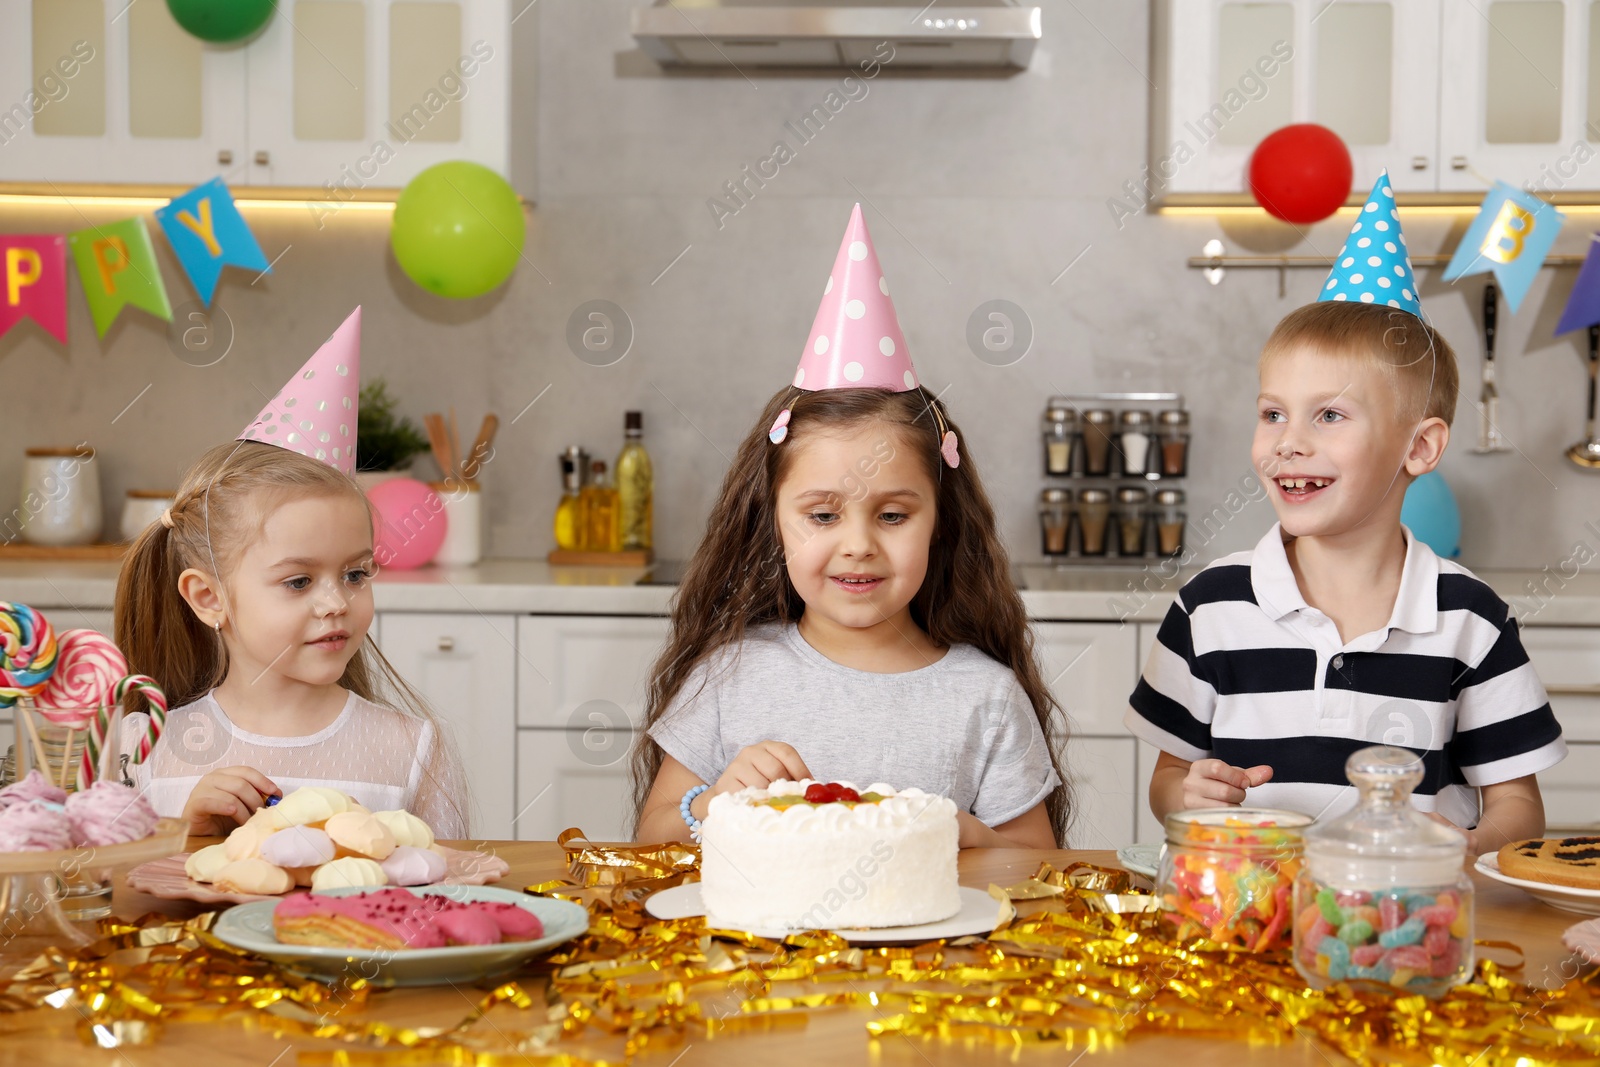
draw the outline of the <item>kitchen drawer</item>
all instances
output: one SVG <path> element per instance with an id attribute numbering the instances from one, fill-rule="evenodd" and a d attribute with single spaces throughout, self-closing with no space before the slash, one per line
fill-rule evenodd
<path id="1" fill-rule="evenodd" d="M 1066 847 L 1076 849 L 1115 849 L 1134 841 L 1134 794 L 1136 790 L 1135 746 L 1139 743 L 1130 737 L 1075 737 L 1069 742 L 1066 752 L 1066 769 L 1071 782 L 1075 813 L 1067 835 Z"/>
<path id="2" fill-rule="evenodd" d="M 1071 736 L 1124 736 L 1123 714 L 1137 678 L 1137 643 L 1135 626 L 1112 623 L 1034 622 L 1036 657 L 1045 682 L 1068 717 Z"/>
<path id="3" fill-rule="evenodd" d="M 1537 777 L 1545 808 L 1547 832 L 1557 836 L 1580 830 L 1593 833 L 1600 829 L 1600 743 L 1569 743 L 1568 757 L 1555 767 L 1539 773 Z"/>
<path id="4" fill-rule="evenodd" d="M 627 825 L 631 809 L 628 771 L 630 750 L 635 736 L 633 730 L 596 727 L 589 729 L 518 729 L 516 738 L 518 755 L 517 810 L 512 823 L 517 840 L 551 840 L 568 827 L 580 827 L 592 841 L 628 840 Z"/>
<path id="5" fill-rule="evenodd" d="M 516 639 L 523 669 L 519 671 L 517 720 L 520 727 L 591 728 L 595 726 L 628 727 L 642 724 L 650 670 L 668 635 L 669 619 L 655 617 L 561 616 L 519 616 Z M 597 724 L 597 715 L 606 721 Z"/>
<path id="6" fill-rule="evenodd" d="M 1524 627 L 1520 634 L 1530 658 L 1550 696 L 1552 708 L 1568 740 L 1600 742 L 1600 627 Z"/>

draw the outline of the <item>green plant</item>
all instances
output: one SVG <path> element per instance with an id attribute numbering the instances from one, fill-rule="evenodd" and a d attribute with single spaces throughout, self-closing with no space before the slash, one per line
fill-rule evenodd
<path id="1" fill-rule="evenodd" d="M 426 437 L 412 421 L 396 413 L 397 401 L 388 394 L 385 381 L 378 377 L 360 390 L 357 436 L 357 469 L 361 471 L 384 471 L 402 467 L 414 456 L 430 448 Z"/>

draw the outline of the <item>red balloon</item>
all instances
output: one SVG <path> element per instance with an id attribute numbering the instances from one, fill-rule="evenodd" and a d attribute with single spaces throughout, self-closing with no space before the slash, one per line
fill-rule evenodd
<path id="1" fill-rule="evenodd" d="M 1249 183 L 1254 199 L 1270 214 L 1286 221 L 1300 224 L 1316 222 L 1331 216 L 1347 199 L 1352 188 L 1353 167 L 1348 148 L 1336 133 L 1319 124 L 1303 123 L 1280 128 L 1263 139 L 1252 153 L 1249 166 Z"/>

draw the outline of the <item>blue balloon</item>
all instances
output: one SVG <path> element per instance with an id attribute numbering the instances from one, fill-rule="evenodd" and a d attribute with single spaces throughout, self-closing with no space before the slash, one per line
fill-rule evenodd
<path id="1" fill-rule="evenodd" d="M 1460 556 L 1461 519 L 1459 509 L 1449 486 L 1436 470 L 1418 477 L 1407 490 L 1402 507 L 1401 522 L 1410 529 L 1416 538 L 1427 545 L 1440 557 L 1454 559 Z"/>

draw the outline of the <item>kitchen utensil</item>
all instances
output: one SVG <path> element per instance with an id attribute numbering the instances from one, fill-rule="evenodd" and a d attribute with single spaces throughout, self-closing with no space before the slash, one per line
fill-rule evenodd
<path id="1" fill-rule="evenodd" d="M 1565 454 L 1570 462 L 1582 469 L 1591 471 L 1600 470 L 1600 438 L 1596 431 L 1597 378 L 1600 374 L 1600 325 L 1591 325 L 1588 329 L 1589 344 L 1588 363 L 1589 385 L 1587 404 L 1586 439 L 1569 447 Z"/>
<path id="2" fill-rule="evenodd" d="M 493 438 L 498 429 L 498 417 L 491 413 L 485 416 L 471 450 L 463 460 L 463 475 L 467 481 L 475 483 L 491 446 Z"/>
<path id="3" fill-rule="evenodd" d="M 449 437 L 443 414 L 438 413 L 428 413 L 423 417 L 435 460 L 445 478 L 451 478 L 455 469 L 454 457 L 451 449 Z"/>
<path id="4" fill-rule="evenodd" d="M 1498 293 L 1496 285 L 1492 281 L 1485 286 L 1483 301 L 1483 315 L 1485 344 L 1480 401 L 1481 424 L 1479 445 L 1472 450 L 1479 454 L 1510 451 L 1504 440 L 1499 427 L 1499 401 L 1494 362 Z"/>

